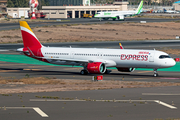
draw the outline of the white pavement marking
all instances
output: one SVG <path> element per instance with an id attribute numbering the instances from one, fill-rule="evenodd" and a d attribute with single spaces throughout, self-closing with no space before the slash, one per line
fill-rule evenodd
<path id="1" fill-rule="evenodd" d="M 8 50 L 0 50 L 1 51 L 10 51 Z"/>
<path id="2" fill-rule="evenodd" d="M 108 101 L 109 102 L 154 102 L 154 100 L 114 100 L 116 99 L 112 100 L 103 100 L 105 99 L 99 100 L 91 99 L 81 100 L 77 99 L 71 100 L 60 100 L 56 99 L 58 100 L 43 99 L 31 99 L 29 100 L 33 102 L 34 101 L 39 102 L 37 101 L 41 102 L 45 101 L 50 102 L 80 102 L 91 101 L 104 102 Z"/>
<path id="3" fill-rule="evenodd" d="M 165 103 L 161 101 L 155 100 L 156 103 L 163 105 L 172 109 L 177 109 L 177 107 L 175 107 L 166 103 Z"/>
<path id="4" fill-rule="evenodd" d="M 30 99 L 30 101 L 34 101 L 38 102 L 38 101 L 42 102 L 42 101 L 55 102 L 53 101 L 58 102 L 66 102 L 70 101 L 73 102 L 74 101 L 79 102 L 83 102 L 87 100 L 58 100 L 57 98 L 57 100 L 43 99 Z"/>
<path id="5" fill-rule="evenodd" d="M 43 112 L 40 108 L 36 107 L 0 107 L 2 109 L 32 109 L 36 111 L 37 113 L 43 117 L 48 117 L 48 115 Z"/>
<path id="6" fill-rule="evenodd" d="M 112 100 L 102 100 L 104 99 L 100 100 L 92 100 L 94 99 L 81 100 L 77 99 L 73 100 L 55 100 L 41 99 L 30 99 L 30 101 L 34 101 L 39 102 L 37 101 L 42 102 L 44 101 L 49 102 L 55 102 L 53 101 L 58 102 L 82 102 L 89 101 L 104 102 L 108 102 L 106 101 L 111 102 L 131 102 L 129 103 L 134 102 L 146 102 L 144 103 L 149 102 L 155 102 L 162 105 L 172 109 L 176 109 L 178 108 L 173 106 L 158 100 L 130 100 L 132 99 L 128 100 L 114 100 L 116 99 Z"/>
<path id="7" fill-rule="evenodd" d="M 33 109 L 33 107 L 2 107 L 0 108 L 12 109 Z"/>
<path id="8" fill-rule="evenodd" d="M 43 117 L 48 117 L 48 115 L 44 113 L 41 109 L 37 108 L 33 108 L 35 111 Z"/>
<path id="9" fill-rule="evenodd" d="M 180 93 L 175 94 L 167 93 L 142 93 L 142 95 L 180 95 Z"/>

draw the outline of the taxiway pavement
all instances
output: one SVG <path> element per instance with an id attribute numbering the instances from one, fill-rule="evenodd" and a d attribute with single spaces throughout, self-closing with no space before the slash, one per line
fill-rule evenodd
<path id="1" fill-rule="evenodd" d="M 96 76 L 97 74 L 80 75 L 80 71 L 84 68 L 80 67 L 64 67 L 56 66 L 38 65 L 26 64 L 18 63 L 0 62 L 0 76 L 3 77 L 7 78 L 20 79 L 26 77 L 27 75 L 30 77 L 45 77 L 63 79 L 67 79 L 86 80 L 92 80 L 92 76 Z M 158 71 L 159 77 L 153 77 L 153 70 L 151 69 L 148 71 L 136 70 L 133 72 L 127 73 L 120 72 L 115 69 L 112 69 L 112 72 L 109 74 L 104 74 L 104 80 L 108 80 L 129 81 L 134 81 L 161 82 L 180 82 L 180 72 Z"/>
<path id="2" fill-rule="evenodd" d="M 119 119 L 126 120 L 143 120 L 166 119 L 170 118 L 179 119 L 180 117 L 179 113 L 180 111 L 180 95 L 179 90 L 180 92 L 180 86 L 175 86 L 173 87 L 168 87 L 146 88 L 131 88 L 125 89 L 127 88 L 109 90 L 75 91 L 57 92 L 35 93 L 10 94 L 8 95 L 0 95 L 1 102 L 0 103 L 1 108 L 0 109 L 0 115 L 2 120 L 23 119 L 29 120 L 36 119 L 41 120 L 45 119 L 50 120 L 55 120 L 59 119 L 68 120 L 107 120 L 111 119 L 115 120 Z M 53 96 L 59 97 L 59 99 L 47 98 Z M 44 98 L 38 98 L 43 96 Z M 87 100 L 91 99 L 91 101 Z"/>
<path id="3" fill-rule="evenodd" d="M 124 21 L 117 21 L 107 20 L 109 21 L 104 20 L 100 21 L 100 20 L 95 18 L 91 19 L 78 18 L 76 19 L 69 19 L 65 21 L 59 21 L 51 22 L 53 21 L 41 22 L 35 22 L 29 23 L 30 27 L 37 27 L 48 26 L 55 25 L 70 24 L 95 24 L 93 23 L 103 24 L 108 22 L 111 23 L 116 23 L 131 22 L 138 22 L 142 21 L 151 22 L 166 22 L 179 21 L 179 19 L 164 19 L 158 18 L 160 19 L 154 18 L 156 19 L 152 18 L 128 18 Z M 0 31 L 3 30 L 19 29 L 19 23 L 0 23 Z"/>
<path id="4" fill-rule="evenodd" d="M 38 120 L 44 119 L 53 120 L 61 119 L 66 120 L 107 120 L 111 119 L 115 120 L 119 119 L 126 120 L 148 120 L 173 118 L 178 119 L 180 118 L 179 111 L 180 113 L 180 92 L 179 94 L 180 88 L 179 86 L 175 86 L 171 87 L 165 87 L 143 88 L 125 88 L 109 90 L 76 91 L 56 92 L 30 93 L 12 94 L 4 95 L 0 95 L 0 115 L 2 120 L 22 119 L 31 120 L 33 119 Z M 62 79 L 68 79 L 91 80 L 94 75 L 92 74 L 85 76 L 80 75 L 79 72 L 82 68 L 74 68 L 53 66 L 37 65 L 15 63 L 5 62 L 0 62 L 0 76 L 10 78 L 22 78 L 28 75 L 31 77 L 37 77 L 41 76 L 46 77 L 52 77 Z M 153 71 L 136 71 L 132 73 L 121 73 L 116 70 L 112 70 L 112 73 L 104 75 L 104 80 L 134 81 L 161 82 L 180 82 L 180 72 L 159 71 L 159 77 L 153 77 Z M 171 41 L 157 41 L 121 42 L 125 48 L 140 48 L 142 49 L 147 48 L 151 49 L 155 48 L 168 47 L 176 49 L 179 49 L 179 41 L 175 40 Z M 65 43 L 45 44 L 45 46 L 54 46 L 58 47 L 62 46 L 83 47 L 115 48 L 119 49 L 119 41 L 114 42 L 107 42 L 99 43 L 101 42 L 87 43 Z M 0 46 L 0 54 L 19 54 L 12 51 L 5 51 L 8 50 L 14 50 L 23 46 L 22 44 L 18 44 L 14 45 L 5 44 Z M 19 24 L 10 24 L 8 28 L 14 29 L 19 28 Z M 61 99 L 50 99 L 38 98 L 43 97 L 51 96 L 56 96 Z M 0 26 L 0 30 L 5 30 L 5 25 L 2 29 Z M 51 25 L 51 23 L 48 24 L 44 23 L 42 25 Z M 40 25 L 38 23 L 33 27 Z M 85 101 L 89 99 L 93 101 Z M 154 21 L 158 21 L 155 18 Z M 13 85 L 11 87 L 13 90 Z"/>

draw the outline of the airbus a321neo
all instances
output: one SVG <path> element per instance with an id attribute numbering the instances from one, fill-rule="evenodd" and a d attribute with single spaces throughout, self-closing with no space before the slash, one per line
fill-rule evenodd
<path id="1" fill-rule="evenodd" d="M 176 64 L 174 60 L 167 53 L 155 50 L 148 50 L 128 49 L 124 49 L 121 47 L 122 49 L 105 49 L 87 48 L 83 48 L 61 47 L 46 47 L 41 44 L 29 26 L 26 21 L 20 21 L 20 27 L 22 35 L 24 46 L 24 48 L 20 48 L 16 51 L 21 52 L 26 56 L 31 57 L 35 59 L 49 63 L 61 65 L 71 65 L 82 66 L 85 68 L 80 72 L 82 75 L 90 73 L 103 74 L 108 72 L 107 67 L 116 67 L 118 71 L 123 72 L 132 72 L 137 68 L 150 68 L 154 69 L 154 76 L 158 76 L 157 69 L 160 68 L 166 68 L 174 66 Z"/>

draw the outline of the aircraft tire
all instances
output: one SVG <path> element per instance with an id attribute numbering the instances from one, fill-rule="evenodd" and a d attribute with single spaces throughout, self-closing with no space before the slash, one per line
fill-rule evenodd
<path id="1" fill-rule="evenodd" d="M 157 77 L 159 75 L 156 73 L 152 76 Z"/>
<path id="2" fill-rule="evenodd" d="M 88 73 L 88 71 L 86 70 L 81 70 L 80 74 L 83 75 L 87 75 Z"/>
<path id="3" fill-rule="evenodd" d="M 106 70 L 104 74 L 108 74 L 112 71 L 110 70 L 106 69 Z"/>
<path id="4" fill-rule="evenodd" d="M 117 16 L 118 21 L 119 20 L 119 16 Z"/>

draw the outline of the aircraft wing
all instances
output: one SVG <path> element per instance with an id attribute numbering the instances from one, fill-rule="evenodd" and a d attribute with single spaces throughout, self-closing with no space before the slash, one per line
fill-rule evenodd
<path id="1" fill-rule="evenodd" d="M 79 63 L 86 64 L 94 62 L 101 62 L 105 64 L 107 68 L 108 67 L 116 66 L 116 62 L 115 62 L 111 60 L 98 59 L 94 60 L 87 60 L 75 59 L 71 58 L 73 59 L 62 58 L 50 57 L 36 57 L 39 58 L 49 60 L 59 61 L 74 62 Z"/>
<path id="2" fill-rule="evenodd" d="M 39 58 L 50 60 L 54 60 L 61 61 L 74 62 L 85 63 L 92 62 L 94 61 L 88 60 L 72 59 L 62 58 L 50 57 L 41 57 Z"/>

